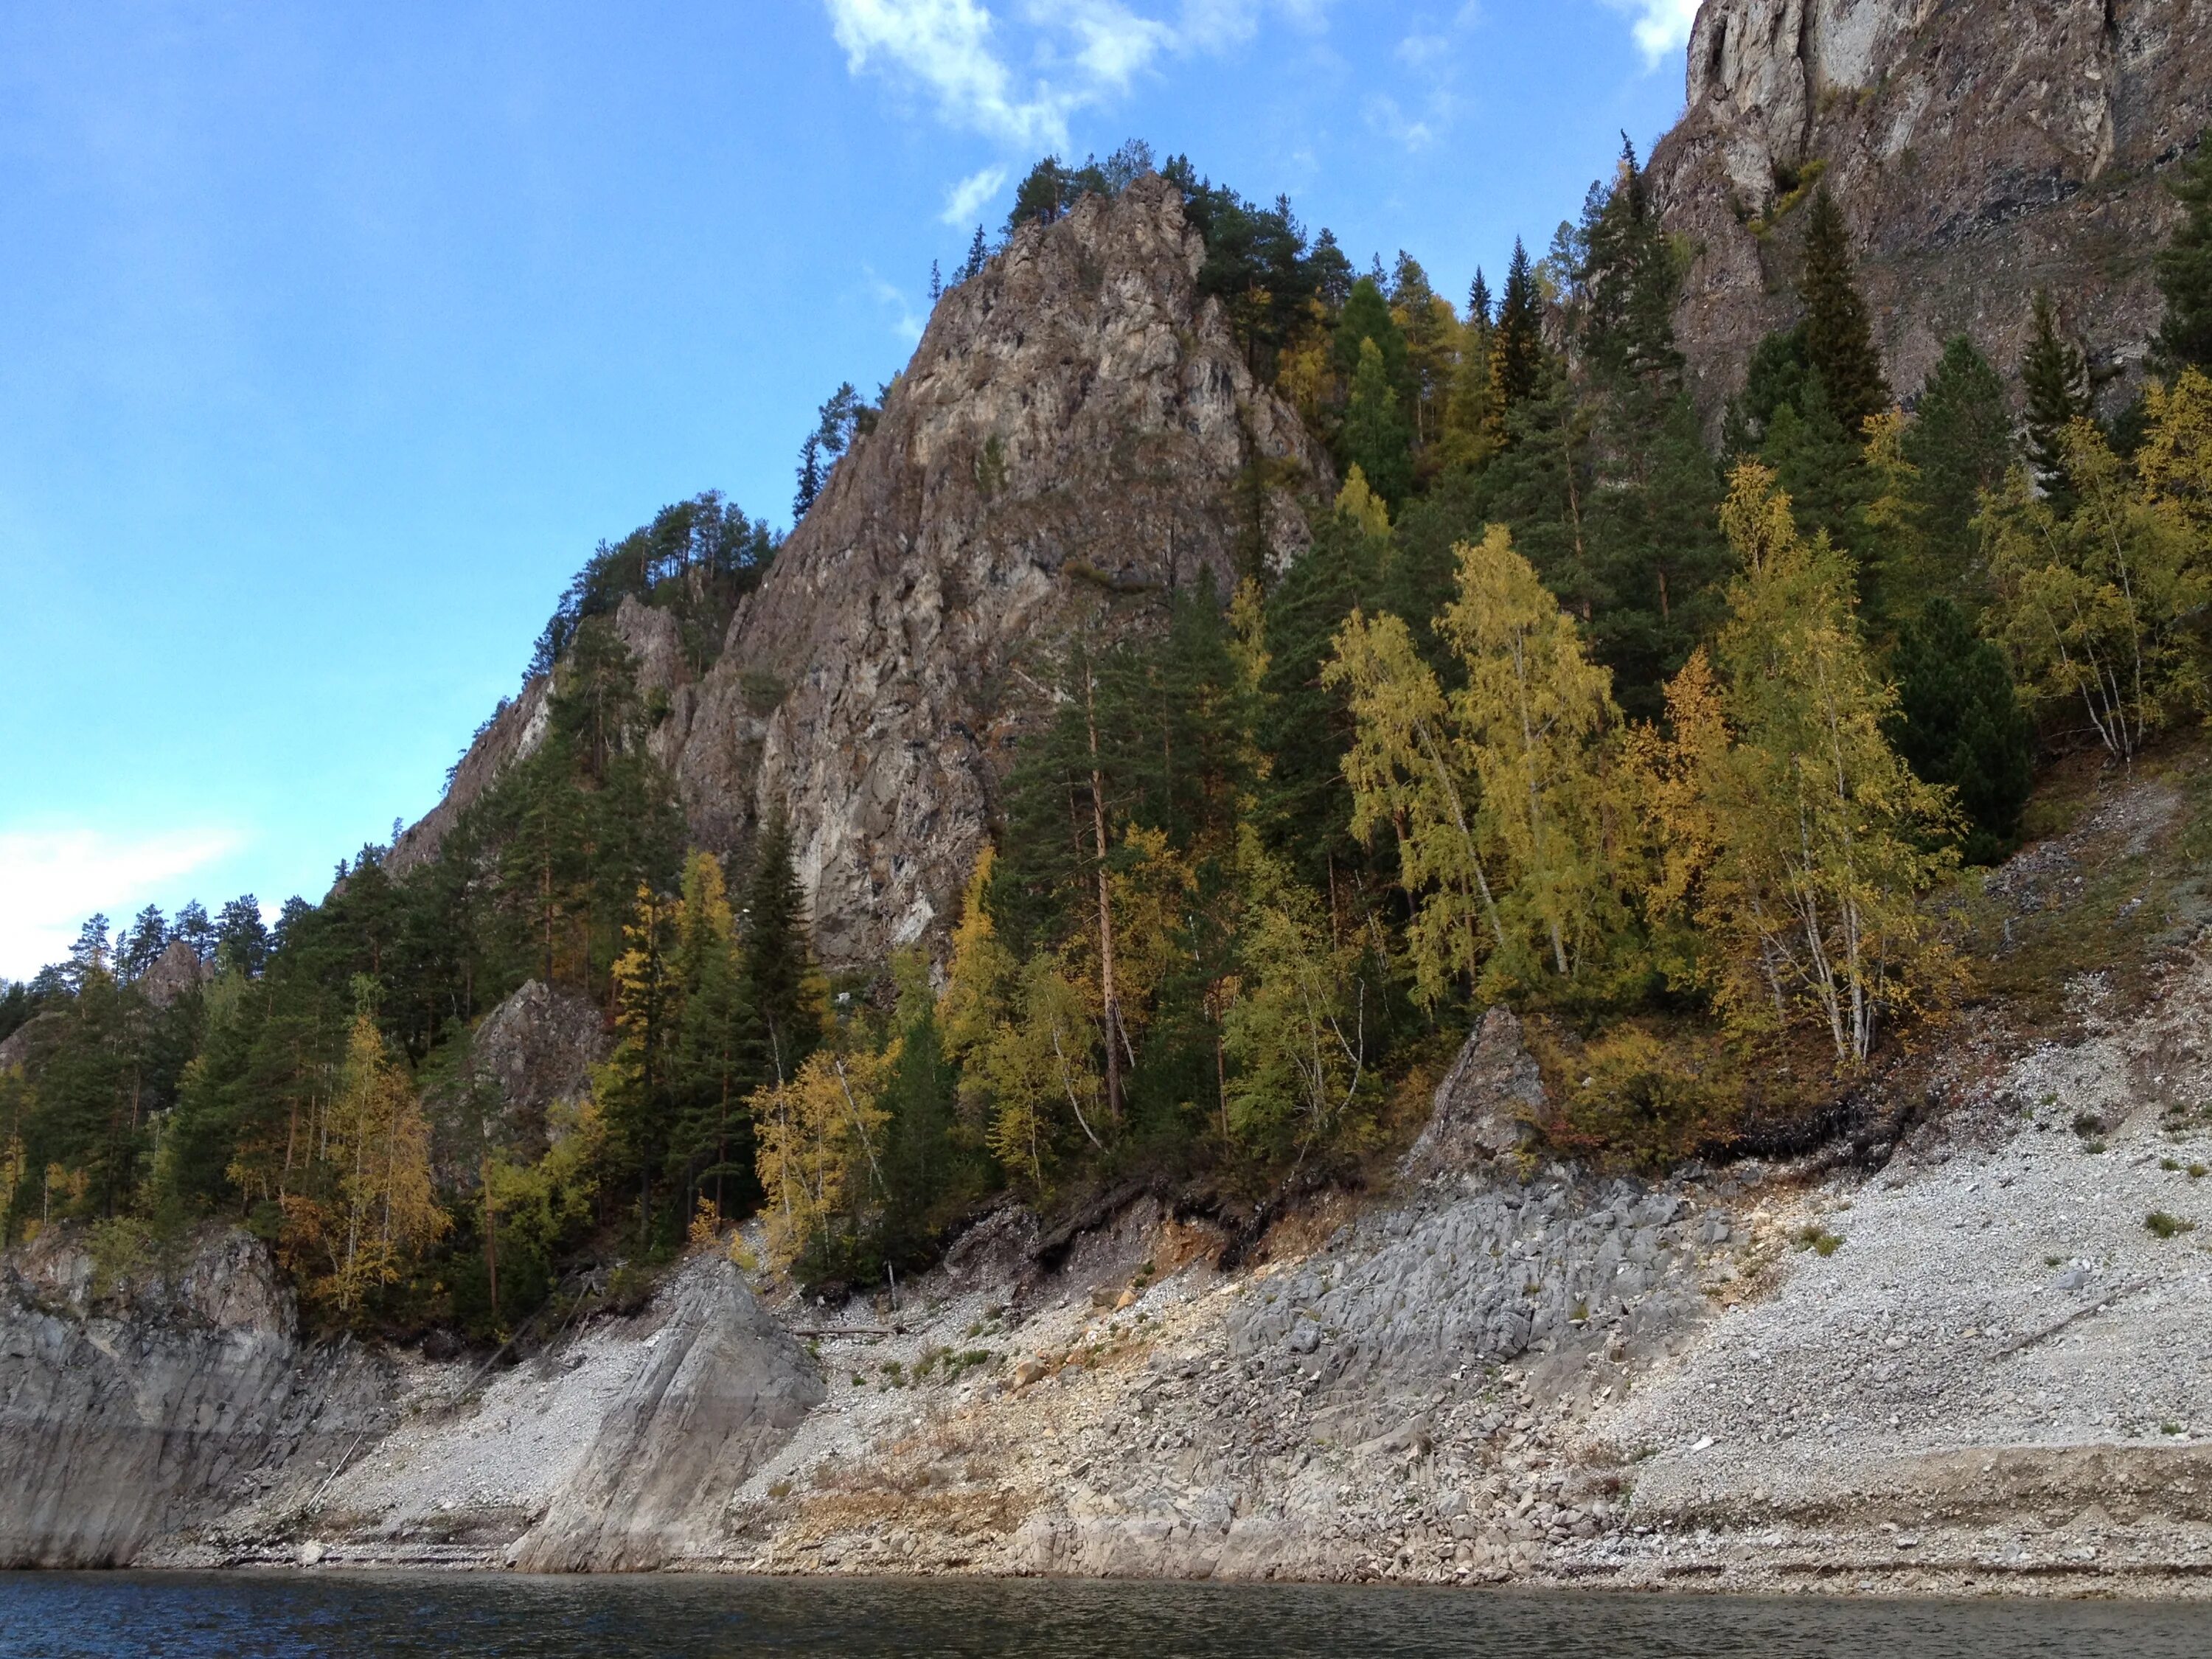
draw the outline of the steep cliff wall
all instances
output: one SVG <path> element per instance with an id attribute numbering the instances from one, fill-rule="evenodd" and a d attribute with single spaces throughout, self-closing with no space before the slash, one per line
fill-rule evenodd
<path id="1" fill-rule="evenodd" d="M 389 1368 L 352 1348 L 305 1351 L 296 1338 L 292 1305 L 262 1247 L 242 1234 L 218 1229 L 202 1236 L 172 1263 L 143 1265 L 114 1285 L 102 1283 L 81 1236 L 58 1231 L 0 1261 L 0 1567 L 127 1565 L 152 1542 L 261 1490 L 284 1468 L 314 1470 L 334 1462 L 379 1423 Z"/>
<path id="2" fill-rule="evenodd" d="M 1304 534 L 1291 492 L 1328 482 L 1328 461 L 1288 407 L 1251 377 L 1220 309 L 1197 291 L 1204 247 L 1173 185 L 1147 176 L 1115 198 L 1088 197 L 1057 224 L 1024 226 L 982 272 L 943 295 L 911 362 L 731 624 L 722 656 L 702 681 L 688 674 L 665 615 L 626 601 L 616 628 L 640 662 L 641 687 L 666 705 L 648 746 L 674 769 L 696 842 L 720 852 L 742 848 L 769 813 L 787 813 L 823 959 L 834 965 L 868 963 L 947 921 L 969 872 L 1020 728 L 1038 710 L 1043 659 L 1076 629 L 1098 640 L 1156 618 L 1163 595 L 1209 574 L 1225 597 L 1243 559 L 1288 557 Z M 447 802 L 402 838 L 398 868 L 427 856 L 455 808 L 532 744 L 543 725 L 542 693 L 534 684 L 471 748 Z"/>
<path id="3" fill-rule="evenodd" d="M 1688 53 L 1686 113 L 1651 157 L 1665 218 L 1695 254 L 1677 325 L 1709 416 L 1737 386 L 1759 337 L 1794 320 L 1804 198 L 1790 195 L 1816 163 L 1861 244 L 1863 282 L 1893 384 L 1902 394 L 1917 388 L 1949 335 L 1966 331 L 2009 374 L 2026 344 L 2032 293 L 2049 287 L 2118 398 L 2159 317 L 2149 261 L 2176 215 L 2160 180 L 2212 116 L 2212 12 L 2187 0 L 1705 0 Z"/>
<path id="4" fill-rule="evenodd" d="M 1024 227 L 983 273 L 947 292 L 872 433 L 858 441 L 732 626 L 724 655 L 696 696 L 678 695 L 673 720 L 684 734 L 678 771 L 696 830 L 710 844 L 730 844 L 768 811 L 788 812 L 825 960 L 866 963 L 947 919 L 978 849 L 1011 737 L 1036 703 L 1037 658 L 1070 629 L 1130 626 L 1157 604 L 1156 594 L 1212 573 L 1224 594 L 1232 584 L 1240 532 L 1285 552 L 1297 529 L 1280 490 L 1243 490 L 1252 462 L 1275 463 L 1278 477 L 1314 479 L 1327 468 L 1293 414 L 1251 379 L 1219 311 L 1196 293 L 1203 248 L 1172 186 L 1147 177 L 1115 198 L 1087 198 L 1060 224 Z"/>

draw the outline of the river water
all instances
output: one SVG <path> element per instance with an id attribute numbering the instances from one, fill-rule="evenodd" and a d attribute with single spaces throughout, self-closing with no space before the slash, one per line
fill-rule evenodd
<path id="1" fill-rule="evenodd" d="M 724 1577 L 548 1578 L 322 1572 L 319 1574 L 0 1574 L 0 1656 L 260 1659 L 264 1656 L 529 1656 L 532 1659 L 615 1659 L 618 1656 L 1023 1656 L 1024 1659 L 1394 1659 L 1397 1656 L 1473 1656 L 1479 1659 L 2160 1659 L 2212 1655 L 2212 1605 L 2002 1601 L 1859 1601 L 1028 1581 L 761 1580 Z"/>

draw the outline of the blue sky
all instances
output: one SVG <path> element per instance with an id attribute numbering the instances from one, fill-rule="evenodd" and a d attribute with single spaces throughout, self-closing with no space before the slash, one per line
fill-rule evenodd
<path id="1" fill-rule="evenodd" d="M 1408 248 L 1451 295 L 1523 234 L 1538 252 L 1629 134 L 1645 149 L 1679 112 L 1691 0 L 1481 0 L 1425 7 L 1323 0 L 630 0 L 630 3 L 118 3 L 0 7 L 0 975 L 21 976 L 60 953 L 90 911 L 324 891 L 335 860 L 434 801 L 447 767 L 519 672 L 559 588 L 599 538 L 620 536 L 666 501 L 720 487 L 756 515 L 787 520 L 796 444 L 838 380 L 873 387 L 902 365 L 918 332 L 932 258 L 957 264 L 975 222 L 1002 223 L 1013 182 L 1040 152 L 1104 153 L 1134 135 L 1261 199 L 1285 190 L 1310 226 L 1330 226 L 1358 263 Z"/>

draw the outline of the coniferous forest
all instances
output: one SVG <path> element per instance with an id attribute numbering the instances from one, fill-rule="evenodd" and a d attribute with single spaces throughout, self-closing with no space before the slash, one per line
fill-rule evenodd
<path id="1" fill-rule="evenodd" d="M 701 671 L 778 551 L 768 525 L 709 492 L 593 554 L 561 599 L 529 665 L 548 696 L 544 738 L 459 812 L 430 858 L 398 872 L 377 845 L 343 861 L 322 901 L 90 920 L 67 960 L 0 991 L 0 1035 L 21 1056 L 0 1078 L 0 1243 L 76 1221 L 112 1268 L 146 1258 L 208 1218 L 235 1219 L 272 1244 L 319 1324 L 493 1338 L 759 1216 L 775 1269 L 815 1290 L 874 1284 L 931 1261 L 958 1225 L 1007 1194 L 1060 1217 L 1142 1183 L 1241 1227 L 1302 1191 L 1364 1180 L 1416 1121 L 1479 1009 L 1512 1006 L 1554 1086 L 1529 1152 L 1650 1170 L 1734 1146 L 1783 1146 L 1855 1081 L 1975 993 L 1961 932 L 1980 869 L 2014 848 L 2039 765 L 2089 752 L 2118 768 L 2212 710 L 2212 150 L 2177 185 L 2187 217 L 2157 266 L 2167 313 L 2142 396 L 2102 416 L 2061 294 L 2039 298 L 2016 395 L 1975 340 L 1953 339 L 1923 386 L 1892 385 L 1875 346 L 1844 216 L 1815 183 L 1778 211 L 1802 216 L 1801 321 L 1762 342 L 1717 427 L 1700 419 L 1670 325 L 1690 252 L 1663 231 L 1632 151 L 1548 243 L 1446 296 L 1409 253 L 1360 272 L 1329 235 L 1168 161 L 1239 349 L 1335 455 L 1341 488 L 1307 504 L 1312 546 L 1289 566 L 1165 597 L 1144 643 L 1066 650 L 948 939 L 834 981 L 816 964 L 789 834 L 774 817 L 735 858 L 690 848 L 672 782 L 644 741 L 659 716 L 613 624 L 625 599 L 667 611 Z M 532 980 L 589 1004 L 608 1039 L 588 1095 L 525 1143 L 505 1131 L 471 1052 L 483 1016 Z M 1124 187 L 1152 162 L 1134 144 L 1103 162 L 1037 164 L 1006 229 Z M 875 412 L 844 385 L 801 448 L 800 514 Z M 990 258 L 981 228 L 959 283 Z"/>

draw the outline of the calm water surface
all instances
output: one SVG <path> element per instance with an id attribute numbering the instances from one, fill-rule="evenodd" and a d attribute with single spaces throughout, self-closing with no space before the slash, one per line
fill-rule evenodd
<path id="1" fill-rule="evenodd" d="M 1361 1589 L 996 1582 L 513 1577 L 321 1573 L 311 1575 L 0 1574 L 0 1656 L 76 1656 L 393 1655 L 611 1659 L 617 1655 L 1041 1656 L 1044 1659 L 1279 1659 L 1456 1656 L 1494 1659 L 1705 1659 L 1910 1656 L 1910 1659 L 2161 1659 L 2212 1656 L 2212 1607 L 1987 1601 L 1859 1602 Z"/>

